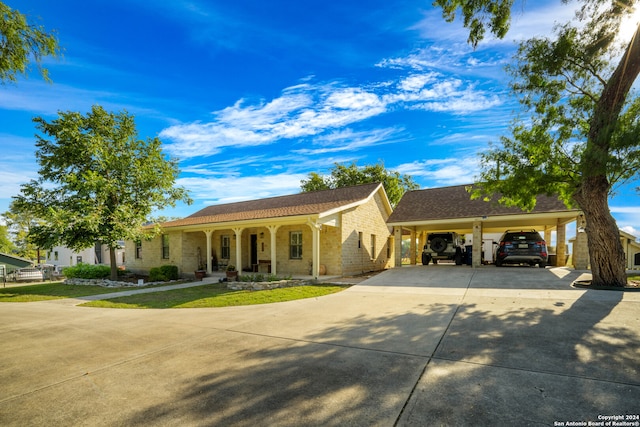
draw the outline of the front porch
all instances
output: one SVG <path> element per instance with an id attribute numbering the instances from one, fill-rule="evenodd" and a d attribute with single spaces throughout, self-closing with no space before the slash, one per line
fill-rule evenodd
<path id="1" fill-rule="evenodd" d="M 339 228 L 308 219 L 305 223 L 257 224 L 248 224 L 244 227 L 222 228 L 205 228 L 197 230 L 184 230 L 181 234 L 182 264 L 185 271 L 204 269 L 209 276 L 218 271 L 222 273 L 231 265 L 241 274 L 260 274 L 268 276 L 293 277 L 307 276 L 316 279 L 329 274 L 338 275 L 342 273 L 339 260 L 340 247 L 330 250 L 331 242 L 340 242 Z"/>

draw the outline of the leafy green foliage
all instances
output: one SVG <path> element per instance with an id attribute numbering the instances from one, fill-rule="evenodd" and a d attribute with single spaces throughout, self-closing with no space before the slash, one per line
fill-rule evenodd
<path id="1" fill-rule="evenodd" d="M 63 269 L 63 275 L 68 278 L 91 279 L 104 279 L 109 277 L 111 270 L 109 266 L 103 265 L 95 265 L 81 263 L 74 266 L 67 267 Z"/>
<path id="2" fill-rule="evenodd" d="M 484 38 L 487 27 L 490 32 L 500 38 L 504 37 L 508 31 L 510 23 L 511 14 L 511 10 L 514 0 L 434 0 L 432 5 L 441 7 L 443 11 L 443 16 L 447 22 L 453 22 L 456 17 L 456 12 L 459 11 L 463 19 L 463 23 L 464 27 L 469 29 L 469 35 L 468 42 L 475 47 Z"/>
<path id="3" fill-rule="evenodd" d="M 359 167 L 354 163 L 347 165 L 336 163 L 329 176 L 322 176 L 317 173 L 313 172 L 308 175 L 308 180 L 301 180 L 301 188 L 303 192 L 307 192 L 339 188 L 370 183 L 382 183 L 391 205 L 395 207 L 406 191 L 419 189 L 419 185 L 413 181 L 412 177 L 408 175 L 401 175 L 399 172 L 387 170 L 382 162 L 381 163 Z"/>
<path id="4" fill-rule="evenodd" d="M 13 252 L 16 248 L 14 244 L 9 237 L 7 226 L 0 225 L 0 252 L 9 254 Z"/>
<path id="5" fill-rule="evenodd" d="M 13 252 L 19 256 L 27 259 L 36 260 L 37 256 L 37 247 L 29 241 L 28 236 L 30 231 L 38 222 L 32 213 L 27 209 L 22 209 L 15 201 L 11 203 L 8 211 L 2 214 L 6 224 L 7 230 L 12 237 L 15 248 Z"/>
<path id="6" fill-rule="evenodd" d="M 149 281 L 153 282 L 160 281 L 179 280 L 179 271 L 177 266 L 173 265 L 163 265 L 163 266 L 151 268 L 149 274 Z"/>
<path id="7" fill-rule="evenodd" d="M 20 211 L 27 211 L 43 221 L 30 228 L 29 240 L 39 247 L 48 248 L 61 244 L 78 251 L 99 242 L 108 245 L 113 257 L 120 240 L 137 240 L 154 237 L 160 228 L 142 228 L 153 210 L 175 205 L 177 201 L 191 202 L 184 188 L 173 186 L 178 175 L 177 160 L 166 159 L 162 152 L 162 143 L 158 138 L 139 140 L 133 117 L 126 113 L 108 113 L 98 105 L 85 115 L 75 112 L 59 112 L 58 118 L 49 122 L 40 117 L 34 119 L 43 136 L 38 135 L 36 157 L 40 166 L 39 178 L 22 186 L 20 195 L 15 198 Z M 112 263 L 112 280 L 117 277 L 116 265 Z"/>
<path id="8" fill-rule="evenodd" d="M 638 0 L 582 0 L 582 6 L 575 20 L 556 27 L 554 38 L 534 38 L 521 43 L 514 65 L 506 69 L 513 76 L 512 91 L 520 99 L 525 117 L 517 117 L 512 124 L 512 135 L 501 137 L 501 143 L 481 155 L 482 174 L 472 196 L 477 197 L 500 194 L 502 203 L 532 209 L 538 194 L 558 194 L 566 204 L 579 206 L 585 214 L 594 286 L 623 286 L 625 282 L 625 258 L 615 222 L 608 209 L 608 197 L 615 185 L 637 179 L 640 171 L 640 101 L 631 89 L 640 72 L 640 25 L 630 43 L 618 45 L 616 37 L 622 18 L 633 11 Z M 502 29 L 507 29 L 500 8 L 510 2 L 506 0 L 436 0 L 435 4 L 441 6 L 446 19 L 452 20 L 457 9 L 461 9 L 473 43 L 482 38 L 487 15 L 493 19 L 489 25 L 494 34 L 501 36 L 492 25 L 496 21 Z"/>
<path id="9" fill-rule="evenodd" d="M 45 56 L 58 57 L 60 50 L 55 33 L 47 33 L 42 26 L 30 25 L 27 21 L 26 17 L 17 10 L 13 10 L 0 1 L 0 82 L 4 83 L 8 81 L 15 82 L 18 74 L 27 75 L 30 61 L 33 60 L 37 64 L 42 76 L 46 81 L 50 81 L 47 69 L 41 66 L 42 60 Z"/>

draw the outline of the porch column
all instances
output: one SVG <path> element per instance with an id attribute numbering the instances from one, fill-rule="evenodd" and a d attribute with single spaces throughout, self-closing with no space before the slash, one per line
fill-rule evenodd
<path id="1" fill-rule="evenodd" d="M 588 270 L 589 259 L 587 235 L 585 231 L 586 225 L 586 220 L 583 214 L 576 219 L 576 241 L 574 249 L 573 258 L 574 268 L 577 270 Z"/>
<path id="2" fill-rule="evenodd" d="M 416 265 L 416 258 L 417 254 L 416 245 L 416 228 L 412 227 L 410 231 L 410 251 L 411 255 L 410 264 L 412 265 Z"/>
<path id="3" fill-rule="evenodd" d="M 483 226 L 482 221 L 476 219 L 473 223 L 473 230 L 472 261 L 472 267 L 475 268 L 480 267 L 482 264 L 483 242 L 482 238 L 483 232 Z"/>
<path id="4" fill-rule="evenodd" d="M 402 267 L 402 226 L 394 226 L 394 267 Z"/>
<path id="5" fill-rule="evenodd" d="M 271 264 L 271 274 L 276 275 L 277 273 L 277 262 L 276 255 L 277 257 L 276 244 L 276 233 L 280 226 L 274 225 L 276 226 L 267 226 L 270 232 L 270 242 Z"/>
<path id="6" fill-rule="evenodd" d="M 556 241 L 556 248 L 557 266 L 565 266 L 566 264 L 567 243 L 566 240 L 566 224 L 559 221 L 556 230 L 557 230 Z"/>
<path id="7" fill-rule="evenodd" d="M 241 241 L 243 228 L 233 228 L 232 230 L 234 231 L 236 238 L 236 268 L 239 273 L 237 274 L 241 274 L 242 270 L 242 260 Z"/>
<path id="8" fill-rule="evenodd" d="M 212 274 L 212 262 L 211 258 L 212 248 L 211 238 L 213 231 L 212 229 L 205 229 L 204 232 L 206 236 L 206 248 L 207 270 L 207 274 L 210 275 Z"/>
<path id="9" fill-rule="evenodd" d="M 552 231 L 554 227 L 546 226 L 544 227 L 543 238 L 547 245 L 547 246 L 551 244 Z"/>
<path id="10" fill-rule="evenodd" d="M 320 230 L 322 226 L 316 222 L 309 220 L 307 224 L 311 227 L 312 233 L 312 275 L 314 279 L 318 279 L 319 275 L 320 257 Z"/>

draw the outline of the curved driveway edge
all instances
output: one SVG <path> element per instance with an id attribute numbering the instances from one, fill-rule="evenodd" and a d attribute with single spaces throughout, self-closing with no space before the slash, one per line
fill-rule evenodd
<path id="1" fill-rule="evenodd" d="M 4 350 L 0 365 L 0 425 L 160 425 L 317 426 L 372 425 L 552 425 L 556 422 L 598 420 L 599 415 L 633 414 L 640 412 L 640 294 L 572 289 L 569 285 L 581 272 L 559 269 L 436 266 L 404 267 L 379 274 L 343 292 L 319 298 L 259 306 L 212 309 L 139 310 L 96 309 L 49 302 L 0 304 L 0 332 Z"/>

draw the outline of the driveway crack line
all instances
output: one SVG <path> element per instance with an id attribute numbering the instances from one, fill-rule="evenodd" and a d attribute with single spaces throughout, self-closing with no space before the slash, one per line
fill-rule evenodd
<path id="1" fill-rule="evenodd" d="M 398 426 L 403 414 L 408 410 L 409 403 L 414 395 L 420 381 L 424 376 L 431 361 L 435 358 L 434 356 L 438 351 L 457 314 L 464 302 L 466 296 L 476 272 L 475 270 L 470 277 L 464 292 L 456 309 L 450 319 L 448 323 L 432 353 L 429 357 L 416 381 L 413 386 L 405 402 L 398 415 L 394 424 L 394 427 Z"/>

